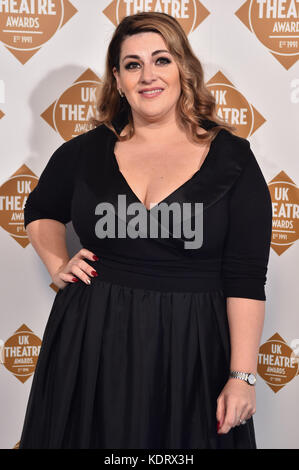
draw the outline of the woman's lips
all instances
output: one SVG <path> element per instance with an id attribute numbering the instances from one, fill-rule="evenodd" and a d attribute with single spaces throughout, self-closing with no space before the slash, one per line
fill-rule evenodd
<path id="1" fill-rule="evenodd" d="M 141 96 L 146 97 L 144 98 L 148 98 L 150 99 L 158 96 L 164 91 L 162 90 L 157 90 L 159 91 L 155 91 L 150 93 L 142 92 L 140 92 Z"/>

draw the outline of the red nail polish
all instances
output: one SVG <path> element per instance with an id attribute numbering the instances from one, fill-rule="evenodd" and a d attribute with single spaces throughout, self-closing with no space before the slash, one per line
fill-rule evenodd
<path id="1" fill-rule="evenodd" d="M 91 273 L 92 275 L 96 277 L 97 275 L 98 277 L 98 273 L 97 272 L 93 270 Z"/>
<path id="2" fill-rule="evenodd" d="M 220 423 L 221 422 L 217 421 L 217 433 L 220 427 Z"/>
<path id="3" fill-rule="evenodd" d="M 97 261 L 100 259 L 95 255 L 93 255 L 93 259 Z"/>
<path id="4" fill-rule="evenodd" d="M 80 281 L 76 278 L 72 278 L 72 279 L 73 282 L 77 282 Z"/>

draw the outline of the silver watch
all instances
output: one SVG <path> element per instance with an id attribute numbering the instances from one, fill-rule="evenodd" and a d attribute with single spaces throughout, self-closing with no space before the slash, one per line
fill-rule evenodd
<path id="1" fill-rule="evenodd" d="M 246 381 L 249 385 L 254 386 L 256 383 L 256 375 L 252 373 L 248 373 L 235 371 L 231 371 L 230 373 L 230 377 L 236 378 L 239 379 Z"/>

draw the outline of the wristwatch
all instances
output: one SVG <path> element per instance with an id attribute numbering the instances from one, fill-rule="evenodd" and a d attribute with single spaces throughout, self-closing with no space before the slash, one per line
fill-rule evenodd
<path id="1" fill-rule="evenodd" d="M 248 373 L 235 371 L 231 371 L 230 373 L 230 377 L 240 379 L 246 381 L 249 385 L 254 386 L 256 383 L 256 375 L 252 373 Z"/>

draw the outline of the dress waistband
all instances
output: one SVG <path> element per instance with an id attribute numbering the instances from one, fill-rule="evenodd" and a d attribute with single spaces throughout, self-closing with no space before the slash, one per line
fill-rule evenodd
<path id="1" fill-rule="evenodd" d="M 193 270 L 195 268 L 163 266 L 156 267 L 141 266 L 125 263 L 99 256 L 99 261 L 86 260 L 87 263 L 95 269 L 99 275 L 91 280 L 100 280 L 135 288 L 139 288 L 151 290 L 177 292 L 205 292 L 223 289 L 222 280 L 218 272 Z"/>

